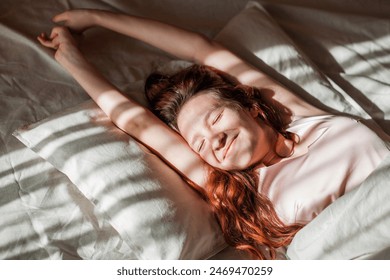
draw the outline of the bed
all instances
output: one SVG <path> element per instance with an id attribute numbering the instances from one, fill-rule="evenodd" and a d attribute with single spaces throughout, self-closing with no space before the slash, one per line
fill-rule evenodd
<path id="1" fill-rule="evenodd" d="M 199 32 L 217 40 L 294 90 L 304 98 L 332 112 L 356 116 L 388 142 L 390 131 L 390 4 L 381 0 L 367 2 L 357 1 L 266 1 L 186 1 L 170 0 L 162 2 L 153 0 L 145 1 L 136 0 L 86 1 L 59 0 L 55 1 L 2 0 L 0 7 L 0 259 L 248 259 L 247 255 L 236 251 L 225 244 L 217 223 L 206 203 L 174 172 L 144 147 L 116 128 L 65 71 L 53 59 L 52 52 L 39 46 L 35 37 L 42 31 L 49 32 L 53 24 L 49 21 L 53 15 L 70 8 L 93 8 L 124 12 L 157 19 Z M 389 156 L 356 190 L 339 198 L 296 235 L 290 246 L 280 252 L 279 259 L 390 259 L 390 160 Z M 79 37 L 80 48 L 111 82 L 141 103 L 146 104 L 142 91 L 145 78 L 153 70 L 174 71 L 190 64 L 140 42 L 96 27 Z"/>

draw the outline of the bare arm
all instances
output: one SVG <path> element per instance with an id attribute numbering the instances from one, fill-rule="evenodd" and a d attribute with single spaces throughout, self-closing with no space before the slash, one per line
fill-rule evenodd
<path id="1" fill-rule="evenodd" d="M 202 44 L 205 39 L 202 35 L 192 32 L 161 22 L 154 20 L 125 14 L 115 13 L 109 11 L 97 10 L 85 10 L 72 10 L 64 12 L 54 17 L 53 21 L 57 23 L 62 22 L 69 28 L 77 32 L 82 32 L 86 29 L 95 26 L 99 26 L 125 35 L 142 41 L 158 48 L 177 57 L 188 60 L 196 60 L 197 58 L 199 49 L 198 44 Z"/>
<path id="2" fill-rule="evenodd" d="M 123 14 L 112 13 L 108 11 L 94 10 L 75 10 L 65 12 L 54 17 L 55 22 L 62 22 L 70 28 L 81 32 L 85 29 L 94 26 L 100 26 L 114 31 L 140 40 L 182 59 L 194 61 L 198 63 L 208 65 L 224 71 L 237 78 L 241 83 L 262 88 L 267 88 L 271 89 L 272 94 L 271 98 L 288 107 L 294 115 L 305 116 L 322 114 L 325 112 L 308 103 L 258 69 L 249 64 L 220 44 L 207 38 L 199 33 L 193 32 L 154 20 Z"/>
<path id="3" fill-rule="evenodd" d="M 49 48 L 56 49 L 55 58 L 74 78 L 113 122 L 121 129 L 151 149 L 165 160 L 170 166 L 196 184 L 201 187 L 205 187 L 206 174 L 208 166 L 196 153 L 192 151 L 188 145 L 182 137 L 171 129 L 146 108 L 126 97 L 114 86 L 109 82 L 98 72 L 94 66 L 87 61 L 78 49 L 72 37 L 67 28 L 61 27 L 55 27 L 52 32 L 49 39 L 44 33 L 37 37 L 41 44 Z"/>

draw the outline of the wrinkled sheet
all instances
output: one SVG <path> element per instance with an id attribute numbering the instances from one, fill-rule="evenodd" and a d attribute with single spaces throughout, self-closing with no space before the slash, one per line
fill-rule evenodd
<path id="1" fill-rule="evenodd" d="M 308 225 L 297 234 L 287 250 L 288 257 L 291 259 L 323 259 L 340 260 L 347 259 L 389 259 L 390 241 L 389 231 L 390 227 L 390 205 L 388 202 L 390 195 L 390 155 L 362 184 L 360 187 L 341 197 L 327 208 Z"/>
<path id="2" fill-rule="evenodd" d="M 87 100 L 87 96 L 65 71 L 53 60 L 51 52 L 40 47 L 35 40 L 36 35 L 43 31 L 49 32 L 52 26 L 50 19 L 53 15 L 66 9 L 83 7 L 107 9 L 151 17 L 201 32 L 212 38 L 232 16 L 238 13 L 247 1 L 189 1 L 169 0 L 162 3 L 156 0 L 140 1 L 64 1 L 1 0 L 0 5 L 0 232 L 0 259 L 132 259 L 129 249 L 120 236 L 104 217 L 96 213 L 93 206 L 64 175 L 36 155 L 11 135 L 14 130 L 28 123 L 32 123 Z M 297 45 L 349 100 L 362 118 L 367 120 L 380 134 L 382 130 L 390 133 L 390 72 L 390 35 L 389 4 L 379 0 L 361 6 L 361 1 L 287 1 L 267 1 L 266 8 Z M 82 49 L 88 58 L 115 84 L 124 91 L 133 83 L 142 79 L 153 69 L 173 58 L 158 50 L 137 41 L 100 29 L 90 30 L 80 38 Z M 362 246 L 351 250 L 360 242 L 344 244 L 350 236 L 337 234 L 338 223 L 350 222 L 350 219 L 328 221 L 328 214 L 349 216 L 337 210 L 354 201 L 358 194 L 352 193 L 339 202 L 332 205 L 297 236 L 290 248 L 291 258 L 389 258 L 390 241 L 382 240 L 373 247 Z M 342 244 L 339 252 L 325 252 L 326 245 L 320 237 L 313 246 L 312 240 L 318 224 L 325 228 L 333 249 Z M 374 174 L 364 187 L 382 190 L 390 182 L 383 171 Z M 357 221 L 375 209 L 383 212 L 374 214 L 380 217 L 388 213 L 388 208 L 375 207 L 380 201 L 375 193 L 371 203 L 362 211 L 356 213 Z M 368 243 L 378 236 L 367 231 L 357 231 Z M 389 228 L 388 219 L 373 219 L 380 228 Z M 228 250 L 220 254 L 221 258 L 239 258 L 240 256 Z M 345 211 L 355 212 L 351 203 Z M 141 96 L 132 96 L 140 101 L 145 102 Z"/>

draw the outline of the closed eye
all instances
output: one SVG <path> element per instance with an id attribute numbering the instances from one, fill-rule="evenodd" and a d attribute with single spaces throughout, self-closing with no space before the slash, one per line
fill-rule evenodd
<path id="1" fill-rule="evenodd" d="M 212 123 L 213 125 L 218 122 L 221 118 L 223 114 L 223 111 L 221 111 L 215 118 Z"/>
<path id="2" fill-rule="evenodd" d="M 199 154 L 200 152 L 204 146 L 205 142 L 205 140 L 202 140 L 199 145 L 197 151 Z"/>

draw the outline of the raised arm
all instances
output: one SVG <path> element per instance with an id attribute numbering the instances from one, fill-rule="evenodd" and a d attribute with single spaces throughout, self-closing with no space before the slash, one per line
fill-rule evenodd
<path id="1" fill-rule="evenodd" d="M 166 52 L 182 59 L 193 61 L 203 64 L 209 65 L 224 71 L 229 72 L 234 71 L 231 74 L 240 78 L 240 73 L 247 70 L 248 65 L 224 47 L 216 42 L 198 33 L 190 31 L 168 24 L 154 20 L 125 14 L 116 13 L 100 10 L 70 10 L 55 16 L 52 20 L 57 23 L 62 22 L 64 25 L 77 32 L 82 32 L 86 29 L 95 26 L 100 26 L 145 42 Z M 256 70 L 258 78 L 270 78 L 260 71 Z"/>
<path id="2" fill-rule="evenodd" d="M 171 25 L 150 19 L 98 10 L 72 10 L 59 14 L 52 19 L 56 22 L 62 22 L 68 27 L 74 30 L 81 32 L 87 28 L 94 26 L 100 26 L 114 31 L 140 40 L 182 59 L 189 60 L 202 64 L 208 65 L 224 71 L 237 78 L 241 83 L 261 88 L 269 88 L 269 98 L 277 101 L 289 108 L 295 116 L 305 116 L 323 114 L 324 112 L 308 103 L 280 84 L 263 72 L 249 64 L 220 44 L 198 33 L 190 31 Z"/>
<path id="3" fill-rule="evenodd" d="M 187 60 L 200 60 L 200 54 L 205 48 L 210 43 L 207 38 L 197 33 L 185 30 L 165 23 L 150 19 L 124 14 L 109 12 L 111 11 L 81 9 L 83 10 L 72 10 L 64 12 L 54 17 L 53 21 L 57 23 L 61 22 L 69 28 L 77 32 L 82 32 L 86 29 L 95 26 L 99 26 L 134 38 L 147 43 L 175 56 Z"/>
<path id="4" fill-rule="evenodd" d="M 196 153 L 192 151 L 188 145 L 182 137 L 171 129 L 146 108 L 126 97 L 114 86 L 101 75 L 94 66 L 87 61 L 77 47 L 73 38 L 67 28 L 63 27 L 55 27 L 52 32 L 49 38 L 43 33 L 37 38 L 42 45 L 55 50 L 55 58 L 74 78 L 84 89 L 97 104 L 118 127 L 139 141 L 159 155 L 166 162 L 178 172 L 194 183 L 201 187 L 205 187 L 206 174 L 208 166 Z"/>

